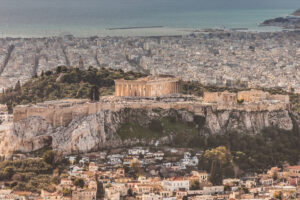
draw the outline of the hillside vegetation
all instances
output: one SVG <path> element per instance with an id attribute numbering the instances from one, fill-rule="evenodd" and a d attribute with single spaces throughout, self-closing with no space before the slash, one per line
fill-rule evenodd
<path id="1" fill-rule="evenodd" d="M 122 125 L 118 131 L 120 138 L 124 140 L 132 138 L 139 138 L 158 139 L 158 138 L 172 135 L 172 146 L 195 148 L 206 150 L 222 146 L 226 147 L 231 153 L 233 163 L 241 170 L 247 172 L 261 172 L 272 166 L 281 165 L 287 162 L 291 164 L 295 164 L 299 161 L 300 149 L 300 134 L 298 129 L 289 132 L 273 129 L 267 129 L 256 135 L 243 134 L 234 132 L 221 135 L 206 135 L 198 129 L 203 125 L 203 119 L 197 119 L 191 123 L 184 122 L 178 118 L 169 115 L 154 120 L 145 127 L 142 123 L 137 123 L 136 120 L 130 120 Z M 146 76 L 145 74 L 132 72 L 125 72 L 121 70 L 115 70 L 102 68 L 98 69 L 91 67 L 87 70 L 69 67 L 58 67 L 55 72 L 48 71 L 37 77 L 35 77 L 22 85 L 18 82 L 14 88 L 7 89 L 3 94 L 0 94 L 0 104 L 8 104 L 10 112 L 15 105 L 34 103 L 50 100 L 66 98 L 89 98 L 92 89 L 96 88 L 100 95 L 112 95 L 114 91 L 114 79 L 118 79 L 122 78 L 130 80 Z M 16 162 L 7 162 L 0 164 L 0 177 L 3 180 L 11 179 L 16 172 L 21 176 L 21 180 L 28 181 L 27 176 L 23 177 L 22 173 L 36 173 L 33 177 L 39 172 L 29 171 L 35 167 L 37 161 L 29 161 L 28 165 L 22 165 Z M 181 90 L 183 94 L 190 94 L 202 96 L 204 91 L 212 91 L 214 92 L 227 90 L 233 92 L 241 90 L 236 88 L 205 87 L 198 82 L 181 82 Z M 280 89 L 268 89 L 267 91 L 273 94 L 285 94 L 290 95 L 292 105 L 294 110 L 300 113 L 300 96 L 295 94 L 285 92 Z M 42 173 L 47 174 L 51 173 L 53 169 L 42 160 L 39 168 L 44 169 Z M 206 170 L 210 171 L 210 161 L 205 159 L 202 163 Z M 229 168 L 228 173 L 233 172 Z M 16 168 L 11 171 L 11 167 Z M 225 167 L 233 167 L 229 165 Z"/>
<path id="2" fill-rule="evenodd" d="M 131 111 L 128 109 L 129 116 L 125 117 L 129 120 L 118 129 L 117 133 L 122 140 L 139 139 L 143 139 L 147 141 L 157 140 L 168 137 L 168 144 L 173 147 L 199 149 L 204 151 L 221 146 L 226 147 L 232 156 L 234 166 L 238 167 L 240 173 L 247 172 L 256 172 L 261 173 L 273 166 L 282 166 L 285 162 L 295 166 L 300 158 L 300 133 L 298 128 L 296 127 L 291 131 L 280 130 L 276 127 L 263 129 L 260 134 L 252 135 L 246 132 L 243 133 L 239 132 L 229 131 L 225 134 L 209 134 L 203 130 L 206 119 L 200 116 L 194 115 L 193 121 L 188 122 L 183 119 L 186 114 L 183 110 L 170 109 L 169 111 L 163 110 L 157 110 L 155 116 L 158 116 L 154 119 L 149 119 L 140 111 Z M 201 167 L 207 166 L 203 169 L 210 171 L 210 165 L 204 165 L 202 162 Z M 229 170 L 227 175 L 224 171 L 226 176 L 230 177 L 232 170 Z"/>
<path id="3" fill-rule="evenodd" d="M 42 158 L 38 158 L 32 159 L 30 158 L 21 160 L 9 161 L 4 161 L 0 162 L 0 181 L 3 182 L 6 187 L 18 191 L 26 191 L 35 192 L 39 193 L 42 189 L 53 192 L 56 188 L 52 185 L 59 184 L 60 180 L 59 174 L 66 171 L 68 164 L 68 160 L 64 159 L 62 156 L 51 150 L 48 150 L 42 153 Z M 54 173 L 57 176 L 53 176 Z"/>
<path id="4" fill-rule="evenodd" d="M 18 82 L 15 87 L 5 90 L 3 94 L 0 94 L 0 104 L 7 104 L 11 112 L 14 106 L 22 104 L 33 104 L 49 100 L 68 98 L 90 98 L 90 92 L 93 87 L 97 88 L 101 96 L 108 95 L 112 95 L 114 92 L 114 80 L 122 78 L 130 80 L 145 76 L 145 74 L 130 72 L 125 72 L 121 70 L 115 70 L 103 68 L 99 69 L 91 67 L 87 70 L 83 70 L 71 67 L 59 66 L 55 72 L 49 71 L 41 74 L 41 76 L 35 77 L 28 81 L 22 85 Z"/>
<path id="5" fill-rule="evenodd" d="M 121 70 L 117 70 L 102 68 L 98 69 L 91 67 L 85 71 L 77 68 L 62 66 L 58 66 L 55 72 L 48 71 L 37 77 L 34 77 L 22 85 L 18 82 L 14 88 L 6 89 L 2 95 L 0 92 L 0 104 L 7 104 L 11 112 L 14 106 L 22 104 L 33 104 L 44 101 L 68 98 L 90 98 L 90 94 L 93 87 L 99 91 L 100 96 L 110 95 L 114 95 L 114 80 L 123 78 L 129 80 L 133 80 L 138 78 L 147 76 L 146 74 L 135 72 L 125 72 Z M 191 94 L 197 96 L 203 96 L 203 93 L 207 91 L 212 92 L 219 92 L 227 90 L 231 92 L 236 92 L 248 89 L 242 88 L 216 87 L 214 86 L 204 86 L 200 83 L 195 81 L 181 81 L 181 93 L 186 94 Z M 273 94 L 285 94 L 290 96 L 292 107 L 296 112 L 300 114 L 300 95 L 285 92 L 279 88 L 270 89 L 258 88 L 269 92 Z"/>

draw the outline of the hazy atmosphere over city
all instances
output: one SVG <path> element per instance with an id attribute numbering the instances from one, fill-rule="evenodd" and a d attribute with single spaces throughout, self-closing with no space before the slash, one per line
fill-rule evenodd
<path id="1" fill-rule="evenodd" d="M 45 200 L 218 200 L 279 200 L 300 199 L 300 0 L 90 0 L 0 0 L 0 199 Z"/>

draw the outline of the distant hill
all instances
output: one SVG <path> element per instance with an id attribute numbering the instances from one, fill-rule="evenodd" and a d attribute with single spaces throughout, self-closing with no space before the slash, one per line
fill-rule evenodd
<path id="1" fill-rule="evenodd" d="M 295 16 L 300 16 L 300 9 L 297 10 L 293 13 L 291 14 Z"/>

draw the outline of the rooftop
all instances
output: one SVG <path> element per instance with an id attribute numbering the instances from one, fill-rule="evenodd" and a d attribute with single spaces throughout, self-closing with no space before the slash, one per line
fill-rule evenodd
<path id="1" fill-rule="evenodd" d="M 300 170 L 300 165 L 296 165 L 298 166 L 291 166 L 288 167 L 286 168 L 291 169 Z"/>

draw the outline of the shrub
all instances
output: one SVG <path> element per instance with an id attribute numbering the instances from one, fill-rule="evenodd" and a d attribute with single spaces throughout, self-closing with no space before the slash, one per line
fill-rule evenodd
<path id="1" fill-rule="evenodd" d="M 67 188 L 63 188 L 62 192 L 63 196 L 71 196 L 72 191 L 71 190 Z"/>
<path id="2" fill-rule="evenodd" d="M 83 188 L 85 183 L 84 184 L 84 180 L 80 178 L 75 178 L 73 183 L 74 183 L 75 186 Z"/>
<path id="3" fill-rule="evenodd" d="M 61 183 L 60 182 L 61 180 L 59 176 L 54 176 L 53 178 L 52 176 L 51 182 L 57 185 Z"/>
<path id="4" fill-rule="evenodd" d="M 10 179 L 11 179 L 14 174 L 15 169 L 11 166 L 7 166 L 4 170 L 3 176 L 5 177 L 3 178 Z"/>
<path id="5" fill-rule="evenodd" d="M 55 163 L 55 152 L 51 150 L 49 150 L 43 153 L 43 160 L 47 163 L 51 165 L 54 165 Z"/>
<path id="6" fill-rule="evenodd" d="M 149 125 L 150 130 L 157 132 L 162 132 L 163 130 L 163 128 L 160 121 L 158 120 L 152 120 Z"/>

